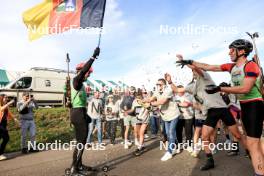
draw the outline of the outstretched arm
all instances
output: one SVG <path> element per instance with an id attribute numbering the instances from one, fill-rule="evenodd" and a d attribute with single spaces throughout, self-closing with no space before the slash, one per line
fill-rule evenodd
<path id="1" fill-rule="evenodd" d="M 2 111 L 2 112 L 8 108 L 8 107 L 14 103 L 14 100 L 9 101 L 7 104 L 6 104 L 1 107 L 0 106 L 0 111 Z"/>
<path id="2" fill-rule="evenodd" d="M 188 64 L 191 69 L 190 65 L 191 66 L 195 66 L 197 68 L 207 71 L 212 71 L 216 72 L 218 71 L 222 71 L 221 67 L 219 66 L 221 65 L 213 65 L 202 63 L 196 61 L 190 60 L 184 60 L 182 55 L 178 54 L 176 56 L 178 59 L 177 63 L 178 63 L 183 66 L 186 65 L 188 66 Z"/>
<path id="3" fill-rule="evenodd" d="M 222 70 L 220 66 L 221 65 L 212 65 L 198 62 L 194 61 L 193 61 L 192 65 L 203 70 L 208 71 L 221 72 Z"/>

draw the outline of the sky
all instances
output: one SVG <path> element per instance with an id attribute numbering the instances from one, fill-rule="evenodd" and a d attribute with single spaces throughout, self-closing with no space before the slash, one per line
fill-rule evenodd
<path id="1" fill-rule="evenodd" d="M 262 13 L 262 9 L 264 5 L 264 1 L 256 0 L 218 0 L 214 1 L 210 0 L 146 0 L 142 1 L 136 0 L 107 0 L 106 10 L 104 22 L 104 33 L 102 36 L 100 57 L 95 62 L 93 66 L 95 71 L 91 79 L 114 80 L 120 80 L 130 84 L 137 85 L 153 86 L 156 80 L 161 77 L 167 72 L 172 74 L 174 81 L 179 84 L 185 84 L 190 81 L 192 77 L 189 69 L 185 68 L 184 69 L 176 68 L 175 63 L 176 59 L 175 55 L 178 53 L 182 54 L 186 59 L 192 59 L 212 64 L 219 64 L 230 62 L 228 55 L 228 45 L 234 40 L 239 38 L 250 39 L 244 32 L 259 32 L 260 36 L 256 42 L 263 67 L 264 47 L 264 17 Z M 10 0 L 2 3 L 0 10 L 1 17 L 0 22 L 0 50 L 1 56 L 0 68 L 10 70 L 25 71 L 33 67 L 44 67 L 66 69 L 65 57 L 68 52 L 71 58 L 70 67 L 73 71 L 77 63 L 85 61 L 92 55 L 94 49 L 97 45 L 99 35 L 88 31 L 85 35 L 79 31 L 70 31 L 62 34 L 54 35 L 47 35 L 39 39 L 32 42 L 28 40 L 27 30 L 22 20 L 22 13 L 26 10 L 43 1 L 44 0 L 28 0 L 23 2 L 16 0 Z M 215 73 L 212 76 L 217 83 L 231 79 L 227 73 Z"/>

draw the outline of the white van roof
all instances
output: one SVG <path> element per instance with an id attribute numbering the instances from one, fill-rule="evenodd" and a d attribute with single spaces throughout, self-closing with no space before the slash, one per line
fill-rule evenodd
<path id="1" fill-rule="evenodd" d="M 45 71 L 60 72 L 67 73 L 67 70 L 58 69 L 52 68 L 38 67 L 34 67 L 29 70 L 40 71 Z M 68 72 L 71 73 L 75 74 L 77 72 L 71 71 Z"/>

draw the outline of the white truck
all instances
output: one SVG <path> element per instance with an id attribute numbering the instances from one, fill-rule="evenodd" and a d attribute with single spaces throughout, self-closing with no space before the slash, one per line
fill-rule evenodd
<path id="1" fill-rule="evenodd" d="M 33 95 L 35 100 L 37 101 L 38 105 L 43 106 L 54 106 L 63 105 L 64 101 L 64 87 L 66 82 L 67 72 L 68 71 L 64 70 L 50 68 L 34 67 L 17 79 L 11 82 L 4 87 L 0 89 L 0 94 L 6 94 L 8 97 L 13 98 L 18 102 L 22 97 L 22 92 L 29 91 L 31 95 Z M 69 76 L 72 78 L 75 76 L 75 72 L 71 71 Z"/>

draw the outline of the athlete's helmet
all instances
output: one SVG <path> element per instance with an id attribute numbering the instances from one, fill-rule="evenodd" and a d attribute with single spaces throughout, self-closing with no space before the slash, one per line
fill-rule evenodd
<path id="1" fill-rule="evenodd" d="M 229 48 L 234 48 L 240 50 L 244 49 L 245 51 L 246 56 L 248 56 L 251 51 L 252 53 L 253 47 L 253 46 L 251 42 L 247 40 L 243 39 L 238 39 L 234 41 L 229 45 Z"/>
<path id="2" fill-rule="evenodd" d="M 76 67 L 77 72 L 78 71 L 82 69 L 84 67 L 85 63 L 83 62 L 81 63 L 79 63 Z M 92 67 L 90 68 L 88 73 L 92 73 L 93 72 L 93 68 Z"/>

